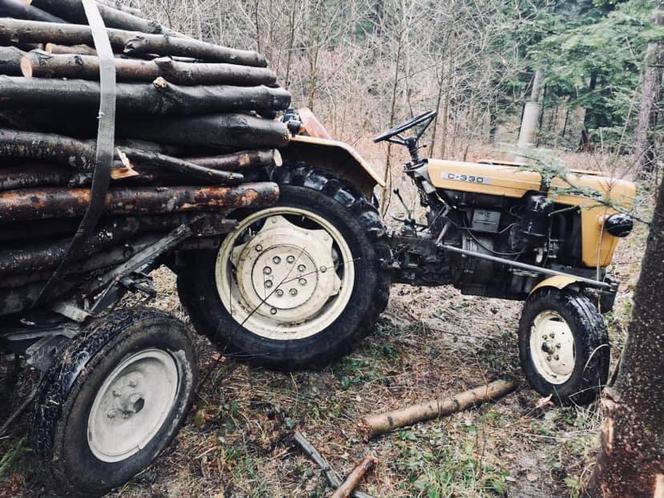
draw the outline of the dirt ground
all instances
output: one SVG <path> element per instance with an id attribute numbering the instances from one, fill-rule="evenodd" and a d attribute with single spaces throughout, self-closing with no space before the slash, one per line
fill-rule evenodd
<path id="1" fill-rule="evenodd" d="M 204 339 L 199 339 L 201 382 L 193 409 L 175 441 L 153 465 L 111 496 L 152 497 L 327 497 L 331 491 L 320 469 L 289 442 L 293 430 L 300 430 L 342 475 L 347 473 L 368 452 L 374 453 L 380 463 L 360 489 L 376 497 L 456 497 L 499 496 L 522 497 L 577 496 L 580 482 L 588 475 L 597 438 L 599 415 L 597 405 L 586 408 L 558 408 L 543 402 L 526 384 L 519 370 L 516 331 L 521 304 L 463 296 L 451 288 L 424 289 L 398 285 L 393 287 L 389 306 L 372 333 L 354 353 L 320 371 L 285 374 L 252 368 L 220 355 Z M 508 374 L 521 379 L 520 389 L 500 401 L 388 434 L 366 443 L 359 434 L 356 424 L 363 415 L 441 396 L 451 395 Z M 0 440 L 0 496 L 45 496 L 23 436 L 26 428 L 20 425 L 11 435 Z M 645 237 L 643 226 L 623 244 L 616 258 L 615 271 L 623 282 L 614 313 L 607 317 L 617 359 L 624 337 Z M 173 274 L 160 269 L 157 278 L 161 295 L 154 305 L 187 319 L 175 292 Z"/>

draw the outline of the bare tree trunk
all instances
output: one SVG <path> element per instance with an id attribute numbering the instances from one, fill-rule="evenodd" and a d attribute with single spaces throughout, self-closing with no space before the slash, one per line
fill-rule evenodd
<path id="1" fill-rule="evenodd" d="M 658 104 L 661 98 L 662 75 L 664 63 L 664 52 L 660 43 L 653 42 L 648 44 L 643 75 L 641 104 L 636 132 L 635 154 L 636 158 L 636 170 L 639 175 L 656 170 L 656 146 L 652 134 L 657 124 L 658 116 Z M 656 11 L 654 15 L 657 25 L 664 26 L 664 11 Z"/>
<path id="2" fill-rule="evenodd" d="M 537 69 L 534 74 L 530 99 L 525 105 L 518 141 L 518 148 L 524 151 L 535 144 L 536 136 L 541 114 L 541 104 L 540 99 L 542 91 L 543 76 L 543 70 Z"/>
<path id="3" fill-rule="evenodd" d="M 602 402 L 605 418 L 601 431 L 601 448 L 597 458 L 597 465 L 587 491 L 589 496 L 606 498 L 631 497 L 662 497 L 664 490 L 664 391 L 664 333 L 661 325 L 664 314 L 664 299 L 662 295 L 664 284 L 664 180 L 659 187 L 659 193 L 640 276 L 634 296 L 634 309 L 622 362 L 615 386 L 606 389 Z"/>

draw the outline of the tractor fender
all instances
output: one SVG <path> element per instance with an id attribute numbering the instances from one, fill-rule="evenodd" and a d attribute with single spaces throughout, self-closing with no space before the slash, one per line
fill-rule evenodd
<path id="1" fill-rule="evenodd" d="M 300 135 L 291 137 L 289 145 L 279 150 L 285 163 L 305 163 L 319 171 L 347 181 L 353 185 L 370 198 L 376 185 L 384 187 L 384 182 L 373 168 L 354 148 L 347 144 L 336 140 Z"/>
<path id="2" fill-rule="evenodd" d="M 579 280 L 573 277 L 569 276 L 556 275 L 545 279 L 538 283 L 530 292 L 529 296 L 531 296 L 538 290 L 542 288 L 551 287 L 561 290 L 579 281 Z"/>

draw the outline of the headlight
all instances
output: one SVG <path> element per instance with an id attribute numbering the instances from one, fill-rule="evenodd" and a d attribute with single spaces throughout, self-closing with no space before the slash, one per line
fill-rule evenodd
<path id="1" fill-rule="evenodd" d="M 631 233 L 634 225 L 633 220 L 630 216 L 623 214 L 614 214 L 605 219 L 604 224 L 605 229 L 612 235 L 616 237 L 625 237 Z"/>

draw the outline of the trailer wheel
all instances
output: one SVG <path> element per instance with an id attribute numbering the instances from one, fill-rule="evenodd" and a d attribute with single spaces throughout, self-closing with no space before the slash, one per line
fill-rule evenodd
<path id="1" fill-rule="evenodd" d="M 60 362 L 51 368 L 40 387 L 32 425 L 32 446 L 41 458 L 44 476 L 48 483 L 63 495 L 84 496 L 97 496 L 123 484 L 150 464 L 175 435 L 189 408 L 197 376 L 196 356 L 185 326 L 178 320 L 162 312 L 145 307 L 114 312 L 98 320 L 78 336 L 66 350 Z"/>
<path id="2" fill-rule="evenodd" d="M 282 167 L 279 179 L 280 199 L 275 207 L 238 213 L 239 226 L 223 240 L 218 250 L 192 253 L 178 272 L 178 292 L 197 331 L 206 335 L 222 349 L 251 363 L 278 369 L 319 368 L 350 350 L 368 331 L 386 305 L 389 291 L 389 278 L 382 264 L 388 248 L 382 239 L 384 228 L 375 207 L 340 181 L 317 173 L 311 169 Z"/>
<path id="3" fill-rule="evenodd" d="M 529 297 L 524 306 L 519 327 L 519 344 L 521 365 L 531 386 L 543 396 L 551 395 L 553 401 L 563 405 L 573 404 L 586 405 L 595 400 L 607 382 L 610 362 L 610 346 L 606 326 L 600 313 L 594 305 L 586 296 L 572 291 L 544 288 Z"/>

